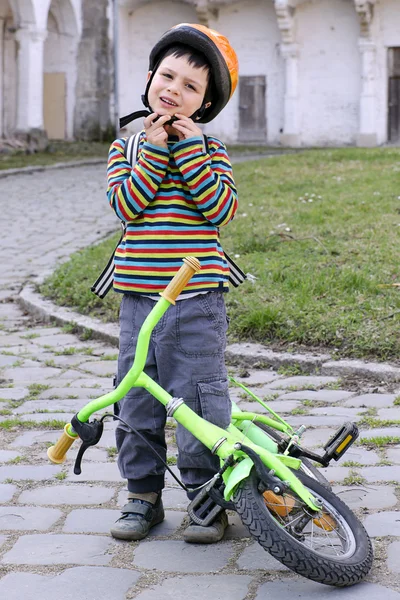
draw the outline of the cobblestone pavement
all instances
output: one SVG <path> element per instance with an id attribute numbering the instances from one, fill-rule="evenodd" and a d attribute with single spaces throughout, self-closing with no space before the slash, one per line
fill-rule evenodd
<path id="1" fill-rule="evenodd" d="M 87 400 L 111 390 L 111 379 L 116 367 L 116 349 L 101 342 L 81 339 L 64 329 L 35 322 L 14 301 L 23 281 L 52 267 L 75 250 L 95 241 L 116 226 L 104 199 L 104 176 L 98 167 L 86 167 L 0 179 L 1 215 L 11 228 L 2 233 L 0 256 L 1 291 L 0 296 L 0 598 L 36 600 L 73 600 L 173 599 L 260 600 L 276 596 L 284 600 L 291 598 L 376 600 L 384 595 L 386 600 L 400 599 L 400 444 L 392 443 L 374 450 L 367 444 L 351 447 L 342 462 L 324 471 L 337 492 L 359 515 L 375 543 L 375 565 L 366 582 L 349 589 L 332 589 L 295 576 L 253 542 L 234 512 L 224 542 L 210 546 L 186 545 L 181 538 L 185 523 L 186 497 L 170 476 L 164 495 L 167 519 L 151 531 L 149 538 L 139 543 L 117 542 L 108 532 L 127 496 L 116 463 L 113 423 L 108 423 L 100 444 L 87 452 L 81 476 L 75 476 L 72 470 L 76 449 L 71 449 L 65 465 L 49 465 L 46 454 L 47 446 L 59 437 L 62 426 Z M 272 407 L 296 425 L 309 424 L 303 442 L 310 447 L 320 447 L 344 420 L 359 421 L 367 416 L 389 421 L 400 417 L 396 389 L 364 383 L 356 389 L 345 385 L 334 377 L 296 376 L 265 370 L 250 370 L 246 373 L 231 370 L 260 397 L 267 397 Z M 370 427 L 363 423 L 362 438 L 385 436 L 400 438 L 400 427 L 379 427 L 371 420 Z M 256 411 L 259 406 L 233 388 L 232 395 L 242 408 Z M 169 456 L 176 454 L 171 427 Z"/>

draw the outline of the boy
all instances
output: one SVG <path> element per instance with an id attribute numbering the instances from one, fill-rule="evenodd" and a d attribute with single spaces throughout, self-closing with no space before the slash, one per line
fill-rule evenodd
<path id="1" fill-rule="evenodd" d="M 206 419 L 222 427 L 229 425 L 231 409 L 224 355 L 227 322 L 223 293 L 227 291 L 229 270 L 219 240 L 218 228 L 232 220 L 237 208 L 237 196 L 230 163 L 224 145 L 214 137 L 208 138 L 208 154 L 205 150 L 202 132 L 197 123 L 210 121 L 222 110 L 236 87 L 238 70 L 237 59 L 226 38 L 204 26 L 181 24 L 166 32 L 152 50 L 146 91 L 143 100 L 151 112 L 144 120 L 144 130 L 140 135 L 137 162 L 132 170 L 124 155 L 125 140 L 117 139 L 110 148 L 108 167 L 108 199 L 118 217 L 127 224 L 126 233 L 115 254 L 114 290 L 123 294 L 120 312 L 120 343 L 118 365 L 118 383 L 132 366 L 138 332 L 144 320 L 175 273 L 186 255 L 197 256 L 202 267 L 189 283 L 174 306 L 167 311 L 153 332 L 145 371 L 174 396 L 183 398 L 187 404 Z M 119 422 L 116 432 L 119 471 L 128 482 L 128 502 L 110 532 L 116 539 L 142 540 L 152 527 L 165 517 L 160 493 L 164 487 L 164 465 L 151 451 L 141 436 L 165 459 L 166 447 L 164 430 L 166 419 L 165 408 L 143 389 L 133 388 L 119 405 L 120 416 L 141 433 L 137 436 Z M 176 436 L 179 451 L 178 466 L 183 481 L 193 492 L 208 481 L 219 468 L 219 459 L 182 427 L 178 425 Z M 224 511 L 211 526 L 203 527 L 190 523 L 184 534 L 187 542 L 210 543 L 221 540 L 228 522 Z"/>

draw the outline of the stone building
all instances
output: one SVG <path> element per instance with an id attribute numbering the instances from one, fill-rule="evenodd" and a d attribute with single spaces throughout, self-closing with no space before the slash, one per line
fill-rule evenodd
<path id="1" fill-rule="evenodd" d="M 240 66 L 239 87 L 231 101 L 215 121 L 205 126 L 205 132 L 215 134 L 228 142 L 253 142 L 294 146 L 356 145 L 369 146 L 400 142 L 400 0 L 38 0 L 0 0 L 0 57 L 3 67 L 0 77 L 0 137 L 46 131 L 50 138 L 102 139 L 117 122 L 117 117 L 141 108 L 140 97 L 144 89 L 149 51 L 153 44 L 166 29 L 179 22 L 200 22 L 223 32 L 237 50 Z M 129 126 L 129 132 L 140 126 L 138 122 Z"/>
<path id="2" fill-rule="evenodd" d="M 245 0 L 238 2 L 227 0 L 198 0 L 172 1 L 120 0 L 119 5 L 119 102 L 121 115 L 138 107 L 147 68 L 146 58 L 153 43 L 164 30 L 178 22 L 201 22 L 225 33 L 237 51 L 240 67 L 239 89 L 219 117 L 206 127 L 206 131 L 220 136 L 231 143 L 248 141 L 295 146 L 326 145 L 359 145 L 374 146 L 389 142 L 400 143 L 400 0 Z"/>
<path id="3" fill-rule="evenodd" d="M 110 101 L 113 75 L 110 27 L 110 5 L 108 0 L 0 0 L 0 62 L 2 66 L 0 77 L 0 137 L 31 136 L 59 139 L 88 138 L 98 138 L 110 128 Z"/>

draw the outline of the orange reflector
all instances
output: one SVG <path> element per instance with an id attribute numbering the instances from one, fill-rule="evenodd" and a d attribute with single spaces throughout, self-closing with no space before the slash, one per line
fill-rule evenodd
<path id="1" fill-rule="evenodd" d="M 277 495 L 270 490 L 268 490 L 263 493 L 265 503 L 270 510 L 280 516 L 284 517 L 288 515 L 292 510 L 295 505 L 295 500 L 292 496 L 288 495 L 283 496 Z"/>
<path id="2" fill-rule="evenodd" d="M 322 513 L 322 516 L 313 520 L 314 524 L 320 528 L 326 531 L 332 531 L 336 529 L 337 525 L 336 521 L 329 515 L 326 513 Z"/>

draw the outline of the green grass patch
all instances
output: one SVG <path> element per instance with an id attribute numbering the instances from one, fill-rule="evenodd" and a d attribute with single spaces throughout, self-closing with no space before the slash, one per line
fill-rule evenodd
<path id="1" fill-rule="evenodd" d="M 255 280 L 231 291 L 227 296 L 228 311 L 231 317 L 230 334 L 232 339 L 258 341 L 271 344 L 278 348 L 313 347 L 326 347 L 338 356 L 367 357 L 384 360 L 398 357 L 400 353 L 400 291 L 390 284 L 400 282 L 398 251 L 400 216 L 399 186 L 400 148 L 313 150 L 234 165 L 235 178 L 239 189 L 240 205 L 236 217 L 221 233 L 223 246 L 238 262 L 244 271 L 254 275 Z M 41 286 L 41 291 L 56 302 L 108 321 L 117 321 L 120 295 L 111 293 L 102 301 L 89 291 L 113 249 L 118 236 L 118 231 L 115 236 L 99 245 L 75 254 L 70 261 L 64 264 Z"/>
<path id="2" fill-rule="evenodd" d="M 378 436 L 373 438 L 360 438 L 358 444 L 361 445 L 379 448 L 389 445 L 400 444 L 400 437 L 390 436 Z"/>
<path id="3" fill-rule="evenodd" d="M 12 418 L 0 422 L 0 429 L 9 430 L 16 428 L 27 429 L 63 429 L 65 425 L 65 422 L 60 420 L 55 419 L 51 419 L 39 422 L 33 421 L 25 421 L 21 419 L 17 418 Z"/>
<path id="4" fill-rule="evenodd" d="M 344 477 L 343 484 L 346 485 L 362 485 L 366 483 L 366 480 L 361 474 L 354 470 L 351 470 L 349 474 L 345 479 Z"/>
<path id="5" fill-rule="evenodd" d="M 0 154 L 0 170 L 26 167 L 31 166 L 44 166 L 62 162 L 77 161 L 89 158 L 103 158 L 106 164 L 108 150 L 111 143 L 105 142 L 74 142 L 50 141 L 46 150 L 30 154 L 22 150 L 16 151 L 9 154 Z"/>

